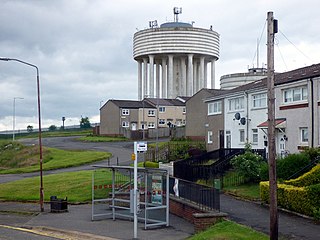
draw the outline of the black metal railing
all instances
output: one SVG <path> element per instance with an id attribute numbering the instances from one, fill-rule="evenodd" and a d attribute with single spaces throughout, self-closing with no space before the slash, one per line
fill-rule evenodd
<path id="1" fill-rule="evenodd" d="M 211 211 L 213 210 L 220 211 L 220 193 L 219 189 L 198 184 L 188 181 L 182 179 L 175 178 L 170 177 L 169 188 L 169 192 L 179 198 L 194 204 L 198 206 L 200 210 Z M 178 187 L 174 188 L 175 182 L 176 184 L 176 179 L 178 180 L 177 186 Z"/>
<path id="2" fill-rule="evenodd" d="M 230 162 L 233 157 L 237 155 L 245 153 L 245 149 L 234 148 L 232 149 L 221 149 L 203 154 L 203 155 L 190 158 L 186 160 L 174 161 L 174 176 L 179 178 L 194 182 L 198 180 L 198 179 L 202 179 L 206 180 L 215 178 L 217 176 L 222 174 L 231 168 L 231 164 Z M 266 154 L 264 149 L 255 149 L 251 150 L 265 158 Z"/>

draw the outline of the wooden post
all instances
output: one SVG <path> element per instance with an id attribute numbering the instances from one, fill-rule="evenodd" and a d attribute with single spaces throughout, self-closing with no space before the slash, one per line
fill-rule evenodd
<path id="1" fill-rule="evenodd" d="M 275 107 L 274 84 L 274 35 L 277 29 L 276 22 L 273 17 L 273 12 L 268 12 L 267 19 L 268 26 L 267 33 L 267 69 L 268 79 L 267 83 L 268 91 L 268 151 L 269 173 L 269 178 L 270 200 L 270 239 L 274 240 L 278 239 L 278 222 L 277 199 L 277 187 L 276 164 L 276 159 L 275 136 Z"/>

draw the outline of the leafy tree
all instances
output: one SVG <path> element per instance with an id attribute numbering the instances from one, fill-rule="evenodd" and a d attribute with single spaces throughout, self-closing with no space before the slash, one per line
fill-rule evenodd
<path id="1" fill-rule="evenodd" d="M 91 128 L 91 124 L 88 117 L 81 117 L 80 124 L 80 128 Z"/>
<path id="2" fill-rule="evenodd" d="M 263 162 L 263 158 L 259 155 L 255 153 L 252 152 L 252 150 L 251 146 L 248 142 L 245 146 L 245 153 L 234 157 L 231 161 L 232 166 L 234 167 L 236 171 L 244 177 L 248 179 L 248 181 L 259 181 L 260 179 L 260 169 Z"/>
<path id="3" fill-rule="evenodd" d="M 27 127 L 27 132 L 29 133 L 33 132 L 33 126 L 29 125 Z"/>
<path id="4" fill-rule="evenodd" d="M 49 126 L 48 130 L 49 128 L 49 131 L 56 131 L 57 129 L 58 128 L 54 125 L 50 125 L 52 126 Z"/>

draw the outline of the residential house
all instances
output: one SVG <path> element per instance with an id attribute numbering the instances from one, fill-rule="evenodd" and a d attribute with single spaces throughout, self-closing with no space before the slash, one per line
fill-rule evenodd
<path id="1" fill-rule="evenodd" d="M 315 147 L 319 146 L 319 124 L 320 119 L 319 115 L 320 89 L 320 64 L 310 66 L 283 73 L 276 74 L 275 79 L 275 104 L 276 150 L 279 155 L 298 152 L 305 147 Z M 242 148 L 246 142 L 251 143 L 253 148 L 262 149 L 267 147 L 267 135 L 268 131 L 267 116 L 267 78 L 229 90 L 228 92 L 217 94 L 204 100 L 208 106 L 207 119 L 208 126 L 207 133 L 207 146 L 208 150 L 220 149 L 223 144 L 225 148 Z M 222 135 L 221 129 L 224 129 L 224 137 Z M 224 118 L 222 127 L 222 114 Z M 222 136 L 224 139 L 222 145 Z"/>
<path id="2" fill-rule="evenodd" d="M 215 96 L 217 94 L 226 91 L 218 89 L 209 89 L 203 88 L 186 101 L 186 112 L 187 110 L 186 119 L 186 137 L 195 140 L 205 140 L 207 135 L 207 121 L 205 117 L 203 117 L 207 115 L 208 107 L 204 100 L 205 99 L 211 96 Z"/>
<path id="3" fill-rule="evenodd" d="M 143 118 L 139 115 L 141 115 L 142 108 L 146 112 L 152 111 L 156 112 L 156 108 L 147 102 L 143 101 L 121 100 L 112 100 L 107 101 L 100 109 L 100 135 L 110 135 L 114 136 L 123 135 L 124 131 L 125 130 L 129 129 L 133 131 L 144 128 L 144 122 L 148 121 L 147 117 L 143 122 Z"/>
<path id="4" fill-rule="evenodd" d="M 143 132 L 148 129 L 167 128 L 175 126 L 184 126 L 185 124 L 186 107 L 184 102 L 177 99 L 164 99 L 146 98 L 142 101 L 124 100 L 108 100 L 100 109 L 100 135 L 123 135 L 128 131 L 134 131 L 143 130 Z"/>
<path id="5" fill-rule="evenodd" d="M 175 126 L 179 127 L 180 126 L 184 126 L 186 123 L 186 106 L 184 101 L 177 98 L 178 99 L 170 99 L 150 98 L 146 98 L 145 101 L 149 103 L 151 105 L 158 109 L 158 126 L 159 128 Z"/>

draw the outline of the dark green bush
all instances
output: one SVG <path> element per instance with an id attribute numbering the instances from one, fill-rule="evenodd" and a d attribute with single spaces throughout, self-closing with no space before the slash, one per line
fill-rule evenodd
<path id="1" fill-rule="evenodd" d="M 310 159 L 308 154 L 306 153 L 301 153 L 297 154 L 291 154 L 284 158 L 276 160 L 276 164 L 277 178 L 281 180 L 285 180 L 288 179 L 294 174 L 298 172 L 305 167 L 310 163 Z M 261 180 L 268 180 L 268 164 L 266 163 L 261 166 L 260 177 L 261 175 Z M 305 169 L 299 173 L 299 176 L 310 170 L 311 167 Z"/>

